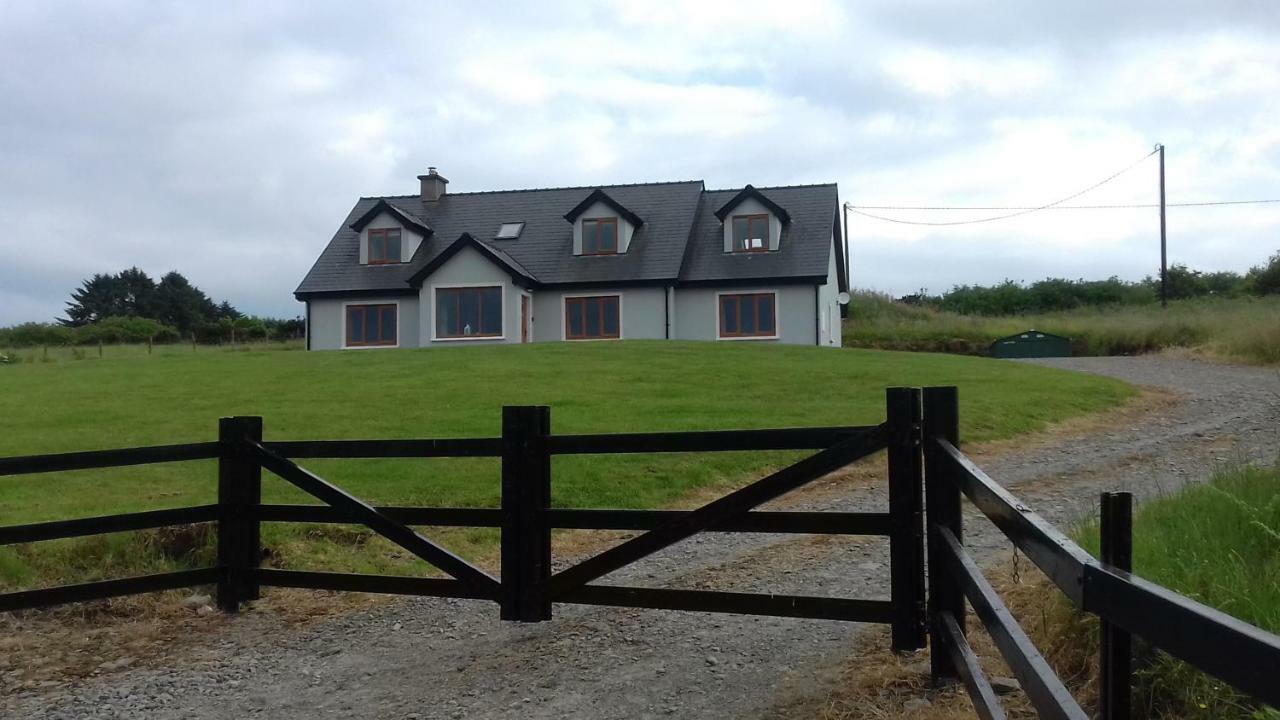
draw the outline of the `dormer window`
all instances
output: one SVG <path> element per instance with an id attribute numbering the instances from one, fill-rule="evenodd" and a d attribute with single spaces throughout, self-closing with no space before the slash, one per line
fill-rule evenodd
<path id="1" fill-rule="evenodd" d="M 401 245 L 401 230 L 398 228 L 368 229 L 368 265 L 398 263 L 402 262 Z"/>
<path id="2" fill-rule="evenodd" d="M 616 255 L 628 253 L 635 238 L 642 237 L 641 230 L 644 220 L 611 197 L 601 189 L 596 188 L 563 217 L 573 225 L 573 253 L 577 256 L 604 255 Z"/>
<path id="3" fill-rule="evenodd" d="M 769 248 L 769 214 L 752 214 L 750 215 L 737 215 L 732 217 L 733 252 L 766 252 Z"/>
<path id="4" fill-rule="evenodd" d="M 618 254 L 618 220 L 615 216 L 606 218 L 587 218 L 582 221 L 582 255 L 588 255 Z"/>

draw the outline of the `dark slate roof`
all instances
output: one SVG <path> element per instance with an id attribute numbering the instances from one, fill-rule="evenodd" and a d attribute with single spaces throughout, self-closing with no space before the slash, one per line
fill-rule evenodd
<path id="1" fill-rule="evenodd" d="M 756 190 L 787 211 L 791 220 L 783 225 L 778 250 L 773 252 L 724 253 L 722 226 L 715 212 L 740 193 L 738 189 L 706 191 L 691 239 L 681 279 L 685 283 L 712 283 L 717 281 L 758 279 L 786 281 L 826 276 L 838 206 L 837 188 L 835 184 L 763 188 Z"/>
<path id="2" fill-rule="evenodd" d="M 296 291 L 299 297 L 328 294 L 415 292 L 410 280 L 466 233 L 495 251 L 494 257 L 533 279 L 536 285 L 672 283 L 770 277 L 782 281 L 824 276 L 837 204 L 835 185 L 800 186 L 758 189 L 790 214 L 778 252 L 730 256 L 723 253 L 719 222 L 713 213 L 741 190 L 705 191 L 701 181 L 446 194 L 438 203 L 424 204 L 417 195 L 360 198 Z M 598 189 L 642 219 L 627 253 L 614 256 L 573 256 L 572 227 L 563 216 Z M 408 264 L 360 266 L 358 233 L 349 227 L 380 203 L 386 203 L 418 224 L 433 229 Z M 504 222 L 525 222 L 523 232 L 516 240 L 494 240 L 498 227 Z"/>

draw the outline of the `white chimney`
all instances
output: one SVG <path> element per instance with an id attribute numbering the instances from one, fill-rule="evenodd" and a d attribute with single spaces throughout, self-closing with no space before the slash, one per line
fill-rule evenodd
<path id="1" fill-rule="evenodd" d="M 446 193 L 446 187 L 448 180 L 444 177 L 438 174 L 436 167 L 428 167 L 428 174 L 417 176 L 421 184 L 421 198 L 423 202 L 430 203 L 434 203 L 440 200 Z"/>

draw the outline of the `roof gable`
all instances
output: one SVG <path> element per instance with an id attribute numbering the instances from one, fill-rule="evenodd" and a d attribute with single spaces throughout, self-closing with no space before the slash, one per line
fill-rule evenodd
<path id="1" fill-rule="evenodd" d="M 407 281 L 412 286 L 420 286 L 424 280 L 465 247 L 470 247 L 476 250 L 483 256 L 507 272 L 518 285 L 529 286 L 538 281 L 522 266 L 505 252 L 480 241 L 469 233 L 464 232 L 451 244 L 445 248 L 410 276 Z"/>
<path id="2" fill-rule="evenodd" d="M 380 214 L 385 213 L 392 215 L 405 226 L 417 232 L 425 237 L 434 234 L 432 228 L 419 219 L 384 199 L 379 199 L 372 207 L 354 222 L 350 224 L 350 228 L 359 233 Z"/>
<path id="3" fill-rule="evenodd" d="M 611 208 L 635 227 L 640 227 L 644 221 L 637 215 L 619 203 L 611 197 L 601 188 L 597 188 L 563 217 L 571 223 L 576 221 L 585 211 L 598 202 L 602 203 Z"/>
<path id="4" fill-rule="evenodd" d="M 750 184 L 748 184 L 714 213 L 722 223 L 732 210 L 747 199 L 754 199 L 766 207 L 784 224 L 790 222 L 790 216 L 787 211 Z"/>

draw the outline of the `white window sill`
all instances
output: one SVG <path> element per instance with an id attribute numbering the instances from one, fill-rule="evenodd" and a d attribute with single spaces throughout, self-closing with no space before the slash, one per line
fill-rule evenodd
<path id="1" fill-rule="evenodd" d="M 442 337 L 436 337 L 432 338 L 432 342 L 460 342 L 473 341 L 495 341 L 506 340 L 505 335 L 483 335 L 479 336 Z"/>

